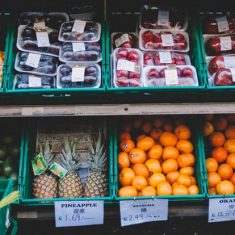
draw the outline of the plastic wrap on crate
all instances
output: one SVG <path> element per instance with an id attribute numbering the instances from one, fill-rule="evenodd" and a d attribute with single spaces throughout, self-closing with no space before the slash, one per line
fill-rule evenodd
<path id="1" fill-rule="evenodd" d="M 28 73 L 36 75 L 51 76 L 56 76 L 56 71 L 58 64 L 58 59 L 55 57 L 47 55 L 43 55 L 26 52 L 18 52 L 16 56 L 15 63 L 15 70 L 22 73 Z"/>
<path id="2" fill-rule="evenodd" d="M 66 22 L 62 24 L 60 29 L 59 36 L 59 40 L 65 42 L 97 42 L 100 40 L 101 32 L 101 27 L 100 23 L 95 22 L 91 21 L 86 21 L 76 20 L 74 21 Z"/>
<path id="3" fill-rule="evenodd" d="M 87 43 L 79 43 L 81 42 L 74 43 L 66 42 L 68 43 L 63 43 L 63 44 L 60 50 L 59 57 L 60 61 L 64 63 L 90 63 L 88 64 L 93 63 L 92 64 L 100 62 L 102 59 L 102 53 L 101 46 L 99 42 Z"/>
<path id="4" fill-rule="evenodd" d="M 55 79 L 57 78 L 50 76 L 39 76 L 23 73 L 17 73 L 16 75 L 15 73 L 14 84 L 14 89 L 36 89 L 34 88 L 40 89 L 38 88 L 48 89 L 55 88 Z"/>
<path id="5" fill-rule="evenodd" d="M 144 86 L 148 87 L 151 86 L 198 86 L 198 79 L 196 70 L 194 66 L 188 65 L 183 65 L 179 66 L 147 66 L 143 68 L 143 74 Z"/>
<path id="6" fill-rule="evenodd" d="M 139 27 L 142 29 L 164 29 L 179 30 L 186 31 L 188 26 L 188 13 L 186 9 L 177 7 L 172 7 L 164 8 L 156 6 L 146 5 L 142 7 L 139 22 Z"/>
<path id="7" fill-rule="evenodd" d="M 212 56 L 230 54 L 235 54 L 235 34 L 231 35 L 211 35 L 205 34 L 207 35 L 203 35 L 204 39 L 204 44 L 206 53 L 208 56 Z"/>
<path id="8" fill-rule="evenodd" d="M 132 32 L 115 32 L 111 34 L 111 38 L 112 48 L 113 50 L 120 47 L 129 48 L 137 48 L 138 37 L 136 33 Z"/>
<path id="9" fill-rule="evenodd" d="M 191 65 L 191 63 L 189 55 L 186 54 L 169 51 L 155 51 L 157 52 L 149 51 L 144 51 L 143 54 L 143 65 L 146 66 L 157 66 L 174 65 Z"/>
<path id="10" fill-rule="evenodd" d="M 208 12 L 202 15 L 201 15 L 203 27 L 203 33 L 206 34 L 228 34 L 235 33 L 235 24 L 234 17 L 232 14 L 228 13 L 216 12 L 217 13 L 212 12 Z"/>
<path id="11" fill-rule="evenodd" d="M 88 65 L 77 65 L 61 64 L 57 69 L 57 88 L 99 88 L 101 85 L 101 69 L 99 65 L 98 64 Z"/>
<path id="12" fill-rule="evenodd" d="M 58 31 L 48 28 L 45 29 L 45 31 L 41 31 L 40 37 L 43 41 L 47 36 L 48 38 L 48 44 L 46 38 L 46 42 L 43 47 L 43 42 L 40 46 L 37 39 L 36 32 L 33 28 L 29 27 L 26 25 L 20 25 L 18 28 L 17 44 L 17 48 L 22 51 L 33 52 L 38 53 L 55 56 L 59 56 L 59 50 L 62 43 L 58 41 Z"/>
<path id="13" fill-rule="evenodd" d="M 142 66 L 143 56 L 141 51 L 137 49 L 129 48 L 116 48 L 113 53 L 112 55 L 113 81 L 113 85 L 116 87 L 138 87 L 143 86 L 142 73 Z"/>
<path id="14" fill-rule="evenodd" d="M 142 29 L 139 33 L 139 47 L 141 50 L 148 51 L 164 50 L 182 52 L 188 52 L 190 48 L 189 47 L 189 38 L 188 33 L 181 31 L 160 30 L 151 30 Z"/>
<path id="15" fill-rule="evenodd" d="M 42 26 L 49 27 L 49 28 L 59 30 L 62 23 L 68 21 L 69 19 L 69 17 L 67 13 L 61 12 L 24 12 L 20 14 L 18 21 L 19 21 L 19 25 L 26 25 L 33 28 L 34 27 L 38 27 Z"/>

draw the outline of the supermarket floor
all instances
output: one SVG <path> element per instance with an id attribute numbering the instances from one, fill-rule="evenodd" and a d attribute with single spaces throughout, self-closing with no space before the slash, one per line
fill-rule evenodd
<path id="1" fill-rule="evenodd" d="M 121 228 L 118 221 L 114 221 L 111 223 L 100 226 L 79 227 L 73 228 L 62 228 L 56 229 L 53 222 L 37 221 L 23 221 L 19 223 L 19 227 L 18 232 L 19 235 L 43 235 L 72 235 L 76 234 L 89 235 L 94 235 L 98 234 L 107 235 L 112 234 L 135 235 L 156 235 L 160 234 L 165 235 L 171 234 L 176 235 L 180 234 L 205 235 L 220 234 L 227 235 L 234 234 L 234 230 L 235 222 L 228 222 L 209 224 L 207 222 L 207 218 L 203 217 L 197 218 L 192 217 L 185 219 L 172 219 L 167 222 L 149 223 L 138 225 Z"/>

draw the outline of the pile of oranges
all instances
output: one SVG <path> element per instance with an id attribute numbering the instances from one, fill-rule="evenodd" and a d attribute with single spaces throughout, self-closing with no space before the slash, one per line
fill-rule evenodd
<path id="1" fill-rule="evenodd" d="M 138 117 L 126 120 L 122 124 L 122 129 L 119 135 L 119 145 L 120 151 L 118 155 L 119 179 L 119 188 L 118 193 L 119 197 L 152 196 L 185 195 L 199 194 L 199 191 L 194 174 L 195 157 L 193 153 L 194 146 L 190 140 L 191 136 L 191 130 L 180 117 L 167 118 L 163 116 L 153 118 L 147 117 L 142 118 Z"/>
<path id="2" fill-rule="evenodd" d="M 203 129 L 203 133 L 207 140 L 209 147 L 209 155 L 206 160 L 206 166 L 208 174 L 208 178 L 209 194 L 213 195 L 218 194 L 222 195 L 233 194 L 235 193 L 235 175 L 234 171 L 235 167 L 235 115 L 206 115 L 206 120 Z"/>

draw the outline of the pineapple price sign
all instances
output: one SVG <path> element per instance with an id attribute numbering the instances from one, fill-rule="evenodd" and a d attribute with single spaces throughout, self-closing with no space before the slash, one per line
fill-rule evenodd
<path id="1" fill-rule="evenodd" d="M 208 222 L 218 222 L 235 220 L 235 198 L 214 198 L 216 199 L 211 199 L 210 198 L 209 203 Z"/>
<path id="2" fill-rule="evenodd" d="M 63 227 L 82 226 L 99 224 L 103 224 L 104 220 L 104 202 L 102 201 L 57 201 L 59 202 L 55 202 L 55 219 L 56 227 Z"/>
<path id="3" fill-rule="evenodd" d="M 168 200 L 166 199 L 151 199 L 149 200 L 136 200 L 120 201 L 121 226 L 126 226 L 130 225 L 156 221 L 163 221 L 168 219 Z"/>

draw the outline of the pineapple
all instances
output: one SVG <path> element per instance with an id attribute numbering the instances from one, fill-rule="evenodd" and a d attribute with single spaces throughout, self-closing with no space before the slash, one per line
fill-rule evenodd
<path id="1" fill-rule="evenodd" d="M 58 186 L 58 182 L 56 178 L 49 173 L 48 172 L 44 172 L 43 174 L 34 177 L 33 188 L 33 196 L 36 198 L 53 198 L 57 197 Z M 40 152 L 44 157 L 44 158 L 47 163 L 47 165 L 50 165 L 52 162 L 54 158 L 54 155 L 52 154 L 50 146 L 48 140 L 46 140 L 45 144 L 39 144 L 39 148 Z"/>
<path id="2" fill-rule="evenodd" d="M 68 172 L 65 176 L 65 177 L 59 180 L 59 197 L 66 198 L 70 198 L 81 197 L 83 194 L 83 187 L 80 176 L 75 172 L 79 169 L 80 164 L 78 156 L 76 152 L 76 144 L 71 140 L 67 137 L 66 137 L 64 141 L 64 147 L 60 156 L 61 158 L 61 164 L 64 168 L 68 170 Z"/>
<path id="3" fill-rule="evenodd" d="M 107 164 L 107 158 L 103 139 L 102 138 L 101 133 L 99 130 L 98 138 L 96 142 L 90 144 L 89 149 L 88 162 L 89 160 L 89 174 L 85 185 L 85 189 L 84 196 L 87 197 L 102 197 L 107 195 L 108 193 L 108 183 L 107 178 L 105 172 L 106 172 Z"/>

